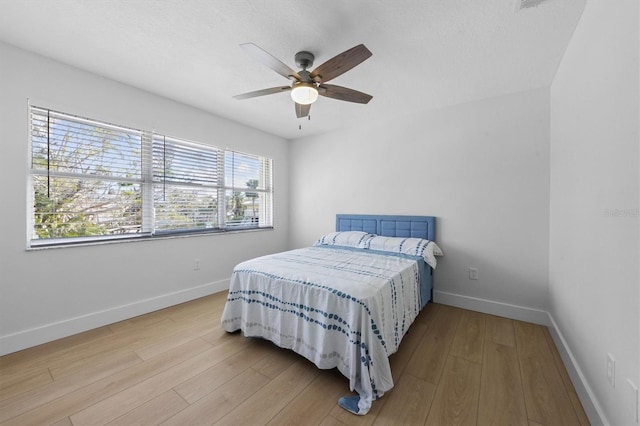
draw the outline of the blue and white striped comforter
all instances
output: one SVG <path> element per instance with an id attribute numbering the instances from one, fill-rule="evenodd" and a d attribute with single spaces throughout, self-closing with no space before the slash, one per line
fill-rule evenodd
<path id="1" fill-rule="evenodd" d="M 360 395 L 360 414 L 364 414 L 370 409 L 371 403 L 393 387 L 393 383 L 388 356 L 396 352 L 402 338 L 418 314 L 421 306 L 419 284 L 419 268 L 416 260 L 391 254 L 386 255 L 365 250 L 323 246 L 299 249 L 249 260 L 236 266 L 231 279 L 229 294 L 221 320 L 222 326 L 228 333 L 241 329 L 245 335 L 266 338 L 282 348 L 291 349 L 310 360 L 321 369 L 337 368 L 350 382 L 350 388 Z"/>

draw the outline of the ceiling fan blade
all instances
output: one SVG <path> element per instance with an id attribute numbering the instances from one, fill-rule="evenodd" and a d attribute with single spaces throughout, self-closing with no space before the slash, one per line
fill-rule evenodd
<path id="1" fill-rule="evenodd" d="M 233 98 L 238 99 L 238 100 L 256 97 L 272 94 L 279 93 L 292 90 L 290 86 L 281 86 L 279 87 L 274 87 L 260 90 L 246 93 L 233 96 Z"/>
<path id="2" fill-rule="evenodd" d="M 298 73 L 276 58 L 253 43 L 247 43 L 239 45 L 249 56 L 288 79 L 294 78 L 300 82 L 301 79 Z"/>
<path id="3" fill-rule="evenodd" d="M 311 104 L 304 105 L 296 103 L 295 104 L 296 115 L 298 118 L 302 118 L 308 116 L 310 111 L 311 105 Z"/>
<path id="4" fill-rule="evenodd" d="M 321 82 L 326 82 L 337 77 L 351 69 L 369 58 L 372 54 L 362 43 L 330 59 L 313 70 L 310 75 L 311 78 Z"/>
<path id="5" fill-rule="evenodd" d="M 319 94 L 323 96 L 344 101 L 366 104 L 372 99 L 372 96 L 365 93 L 344 87 L 335 85 L 323 84 L 319 86 Z"/>

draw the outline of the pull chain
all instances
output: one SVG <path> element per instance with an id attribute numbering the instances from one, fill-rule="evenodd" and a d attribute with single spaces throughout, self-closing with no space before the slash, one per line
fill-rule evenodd
<path id="1" fill-rule="evenodd" d="M 308 121 L 312 120 L 311 119 L 311 117 L 309 114 L 308 116 Z M 301 124 L 299 124 L 299 130 L 303 129 L 302 128 Z"/>

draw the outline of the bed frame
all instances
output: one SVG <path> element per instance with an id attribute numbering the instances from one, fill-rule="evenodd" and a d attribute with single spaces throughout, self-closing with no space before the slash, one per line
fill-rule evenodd
<path id="1" fill-rule="evenodd" d="M 395 237 L 407 237 L 422 238 L 435 241 L 435 217 L 429 216 L 379 215 L 336 214 L 336 231 L 362 231 L 377 235 Z"/>

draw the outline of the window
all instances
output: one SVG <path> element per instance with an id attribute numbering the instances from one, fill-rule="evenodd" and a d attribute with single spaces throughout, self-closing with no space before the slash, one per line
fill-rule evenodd
<path id="1" fill-rule="evenodd" d="M 271 201 L 271 160 L 247 154 L 229 151 L 225 151 L 225 194 L 226 206 L 225 213 L 227 227 L 264 226 L 271 223 L 272 208 Z"/>
<path id="2" fill-rule="evenodd" d="M 108 239 L 153 237 L 159 235 L 261 228 L 272 226 L 272 175 L 271 159 L 254 155 L 225 150 L 208 145 L 181 140 L 154 133 L 96 121 L 30 105 L 31 139 L 31 191 L 33 206 L 30 216 L 31 246 L 55 245 Z"/>
<path id="3" fill-rule="evenodd" d="M 219 188 L 221 187 L 220 176 L 221 152 L 217 148 L 187 143 L 155 134 L 153 146 L 153 201 L 155 208 L 155 228 L 157 232 L 161 233 L 219 228 L 218 211 Z"/>

